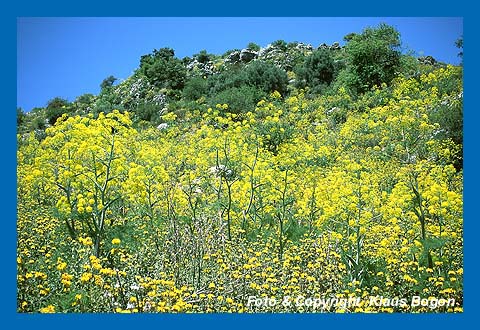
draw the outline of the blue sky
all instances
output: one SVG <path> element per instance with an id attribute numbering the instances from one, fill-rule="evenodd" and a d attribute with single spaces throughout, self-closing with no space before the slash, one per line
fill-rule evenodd
<path id="1" fill-rule="evenodd" d="M 360 33 L 366 26 L 376 26 L 382 22 L 392 25 L 400 32 L 404 50 L 414 51 L 418 55 L 430 55 L 443 62 L 458 64 L 460 60 L 454 43 L 463 33 L 463 18 L 366 18 L 333 18 L 306 17 L 230 18 L 215 17 L 209 18 L 194 17 L 184 18 L 165 17 L 161 18 L 17 18 L 17 106 L 29 111 L 35 107 L 45 106 L 48 101 L 57 96 L 73 101 L 77 96 L 86 93 L 98 94 L 101 80 L 110 75 L 124 80 L 138 67 L 140 57 L 156 48 L 169 47 L 174 49 L 178 57 L 190 56 L 205 48 L 209 53 L 222 54 L 229 49 L 245 47 L 251 41 L 263 46 L 278 39 L 310 43 L 315 47 L 324 42 L 330 44 L 336 41 L 343 43 L 343 36 L 351 32 Z"/>

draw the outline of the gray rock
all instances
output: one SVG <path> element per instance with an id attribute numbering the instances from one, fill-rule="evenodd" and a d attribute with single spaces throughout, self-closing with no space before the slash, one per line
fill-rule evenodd
<path id="1" fill-rule="evenodd" d="M 225 61 L 227 63 L 238 63 L 240 60 L 240 51 L 235 51 L 231 53 L 230 53 Z"/>
<path id="2" fill-rule="evenodd" d="M 331 50 L 337 50 L 341 49 L 341 47 L 339 43 L 338 42 L 334 42 L 330 47 Z"/>
<path id="3" fill-rule="evenodd" d="M 422 56 L 418 58 L 418 61 L 423 64 L 428 65 L 435 65 L 437 63 L 436 59 L 435 59 L 431 56 Z"/>
<path id="4" fill-rule="evenodd" d="M 246 63 L 249 62 L 258 56 L 258 54 L 257 52 L 247 48 L 246 49 L 242 49 L 242 50 L 240 53 L 239 57 L 241 61 Z"/>
<path id="5" fill-rule="evenodd" d="M 299 43 L 295 46 L 295 48 L 296 50 L 301 51 L 313 51 L 313 46 L 311 44 Z"/>

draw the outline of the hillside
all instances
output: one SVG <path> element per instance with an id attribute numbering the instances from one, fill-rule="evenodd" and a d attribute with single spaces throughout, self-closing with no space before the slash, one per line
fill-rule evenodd
<path id="1" fill-rule="evenodd" d="M 251 43 L 247 47 L 217 55 L 201 51 L 190 58 L 178 59 L 173 49 L 161 48 L 141 57 L 139 66 L 132 76 L 117 83 L 115 77 L 106 77 L 99 95 L 83 94 L 72 103 L 57 97 L 46 106 L 27 113 L 17 111 L 18 136 L 17 177 L 18 200 L 17 311 L 28 312 L 461 312 L 463 307 L 463 68 L 436 62 L 432 57 L 417 58 L 400 53 L 401 37 L 393 27 L 383 25 L 345 36 L 346 44 L 314 45 L 278 40 L 263 48 Z"/>

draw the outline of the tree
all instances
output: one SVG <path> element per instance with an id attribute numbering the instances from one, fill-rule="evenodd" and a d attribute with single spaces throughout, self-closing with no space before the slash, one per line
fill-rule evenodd
<path id="1" fill-rule="evenodd" d="M 50 125 L 54 125 L 57 119 L 61 117 L 63 114 L 71 112 L 70 111 L 70 104 L 67 100 L 60 97 L 55 97 L 48 102 L 45 110 L 45 114 L 48 121 Z"/>
<path id="2" fill-rule="evenodd" d="M 210 61 L 212 55 L 207 53 L 207 51 L 205 50 L 201 50 L 199 53 L 194 55 L 194 59 L 195 57 L 199 63 L 204 63 L 204 64 Z"/>
<path id="3" fill-rule="evenodd" d="M 313 89 L 311 90 L 317 91 L 326 86 L 330 85 L 334 78 L 335 74 L 335 65 L 334 60 L 330 51 L 326 49 L 318 49 L 306 58 L 303 64 L 296 69 L 297 79 L 298 77 L 297 86 L 301 88 L 307 86 Z"/>
<path id="4" fill-rule="evenodd" d="M 250 42 L 247 46 L 248 49 L 255 51 L 258 51 L 262 48 L 259 45 L 253 42 Z"/>
<path id="5" fill-rule="evenodd" d="M 276 90 L 283 95 L 287 94 L 288 78 L 286 72 L 274 64 L 263 61 L 255 61 L 240 69 L 234 69 L 226 71 L 220 74 L 209 77 L 208 81 L 210 85 L 210 93 L 218 93 L 234 87 L 238 88 L 244 86 L 254 87 L 265 93 L 270 93 Z"/>
<path id="6" fill-rule="evenodd" d="M 91 112 L 93 110 L 96 96 L 87 92 L 86 94 L 79 95 L 72 104 L 75 110 L 76 114 L 84 115 Z"/>
<path id="7" fill-rule="evenodd" d="M 262 61 L 255 61 L 246 67 L 242 73 L 243 75 L 243 79 L 247 85 L 254 86 L 260 89 L 266 93 L 270 93 L 274 91 L 278 91 L 282 96 L 287 93 L 288 81 L 288 77 L 285 71 L 275 65 L 274 64 Z"/>
<path id="8" fill-rule="evenodd" d="M 346 35 L 345 35 L 343 39 L 344 41 L 348 42 L 352 40 L 353 38 L 357 36 L 357 34 L 355 33 L 350 33 Z"/>
<path id="9" fill-rule="evenodd" d="M 209 103 L 213 106 L 217 104 L 228 104 L 228 112 L 232 113 L 241 114 L 241 113 L 254 112 L 255 106 L 261 99 L 266 97 L 265 93 L 261 90 L 253 86 L 243 85 L 239 87 L 232 87 L 212 95 L 209 101 Z"/>
<path id="10" fill-rule="evenodd" d="M 459 57 L 463 59 L 463 34 L 462 36 L 458 38 L 455 42 L 456 47 L 460 49 L 460 52 L 458 54 Z"/>
<path id="11" fill-rule="evenodd" d="M 21 125 L 22 125 L 25 120 L 26 115 L 21 107 L 17 107 L 17 127 Z"/>
<path id="12" fill-rule="evenodd" d="M 347 69 L 351 72 L 350 86 L 357 92 L 362 93 L 370 89 L 374 86 L 379 86 L 384 83 L 389 84 L 395 76 L 400 64 L 400 34 L 395 28 L 383 23 L 375 28 L 366 28 L 361 34 L 349 35 L 351 38 L 346 46 L 346 50 L 349 66 Z"/>
<path id="13" fill-rule="evenodd" d="M 277 40 L 272 43 L 272 46 L 280 49 L 285 51 L 286 49 L 287 51 L 287 45 L 286 41 L 282 40 Z"/>
<path id="14" fill-rule="evenodd" d="M 133 111 L 135 115 L 136 120 L 152 122 L 152 123 L 156 123 L 159 119 L 160 116 L 162 112 L 163 105 L 159 105 L 153 102 L 143 102 L 145 103 L 140 103 Z"/>
<path id="15" fill-rule="evenodd" d="M 113 83 L 118 79 L 112 75 L 111 75 L 109 76 L 103 80 L 100 86 L 102 90 L 107 88 L 113 86 Z"/>
<path id="16" fill-rule="evenodd" d="M 165 88 L 175 90 L 181 90 L 184 85 L 186 77 L 186 70 L 181 60 L 175 57 L 174 49 L 169 48 L 162 48 L 159 50 L 154 50 L 152 54 L 143 55 L 140 60 L 140 71 L 153 86 L 160 88 Z"/>
<path id="17" fill-rule="evenodd" d="M 183 97 L 188 100 L 194 101 L 202 97 L 202 96 L 206 96 L 208 92 L 208 84 L 207 80 L 202 77 L 193 77 L 187 81 L 183 90 Z"/>

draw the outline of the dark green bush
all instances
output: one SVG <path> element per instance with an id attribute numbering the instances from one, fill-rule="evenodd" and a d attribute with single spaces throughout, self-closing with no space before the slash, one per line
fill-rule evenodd
<path id="1" fill-rule="evenodd" d="M 133 111 L 135 115 L 135 119 L 138 121 L 148 121 L 154 123 L 156 123 L 160 121 L 160 117 L 162 113 L 163 105 L 159 105 L 151 102 L 146 102 L 148 103 L 142 103 L 137 106 Z"/>
<path id="2" fill-rule="evenodd" d="M 330 50 L 326 49 L 320 49 L 315 51 L 305 59 L 304 63 L 296 69 L 297 80 L 296 84 L 298 88 L 310 87 L 313 92 L 319 92 L 326 86 L 330 85 L 334 79 L 336 73 L 334 60 Z"/>
<path id="3" fill-rule="evenodd" d="M 55 124 L 56 120 L 66 113 L 70 113 L 70 111 L 71 111 L 69 102 L 65 99 L 58 97 L 56 97 L 48 102 L 45 112 L 46 117 L 50 125 L 51 125 Z"/>
<path id="4" fill-rule="evenodd" d="M 184 85 L 186 77 L 186 69 L 181 60 L 175 57 L 174 49 L 168 48 L 162 48 L 159 50 L 154 50 L 152 54 L 148 54 L 141 57 L 139 70 L 148 80 L 151 84 L 159 88 L 164 88 L 176 90 L 182 89 Z"/>
<path id="5" fill-rule="evenodd" d="M 374 86 L 379 86 L 383 83 L 389 84 L 395 76 L 400 66 L 400 35 L 398 31 L 391 26 L 385 24 L 381 24 L 376 28 L 367 28 L 360 34 L 353 35 L 346 46 L 349 67 L 347 68 L 351 76 L 348 80 L 350 87 L 354 89 L 357 93 L 362 93 L 370 89 Z"/>
<path id="6" fill-rule="evenodd" d="M 288 77 L 285 71 L 281 69 L 275 65 L 267 62 L 261 61 L 255 61 L 246 67 L 243 73 L 243 79 L 247 85 L 256 87 L 260 89 L 266 93 L 270 93 L 274 91 L 278 91 L 283 97 L 287 93 L 288 81 Z"/>
<path id="7" fill-rule="evenodd" d="M 209 88 L 208 80 L 203 78 L 204 77 L 193 77 L 187 81 L 183 90 L 183 97 L 187 100 L 195 101 L 203 96 L 205 96 L 208 94 Z"/>
<path id="8" fill-rule="evenodd" d="M 210 93 L 219 93 L 228 89 L 246 86 L 254 87 L 265 93 L 270 93 L 276 90 L 282 95 L 287 94 L 288 82 L 288 77 L 285 71 L 271 63 L 260 61 L 255 61 L 250 64 L 240 69 L 233 69 L 211 77 L 209 79 Z"/>
<path id="9" fill-rule="evenodd" d="M 253 86 L 244 85 L 240 87 L 233 87 L 225 90 L 217 94 L 212 95 L 209 102 L 212 107 L 218 104 L 228 104 L 228 108 L 227 112 L 238 114 L 245 113 L 250 111 L 254 111 L 256 105 L 261 99 L 265 97 L 265 93 Z"/>
<path id="10" fill-rule="evenodd" d="M 248 49 L 255 51 L 258 51 L 262 48 L 259 45 L 253 42 L 250 42 L 247 46 Z"/>

